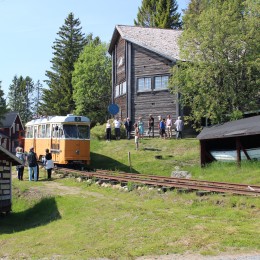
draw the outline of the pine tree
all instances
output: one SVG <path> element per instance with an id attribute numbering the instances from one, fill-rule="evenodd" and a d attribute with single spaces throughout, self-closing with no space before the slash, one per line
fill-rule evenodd
<path id="1" fill-rule="evenodd" d="M 159 0 L 157 3 L 155 18 L 155 27 L 162 28 L 180 29 L 182 25 L 181 21 L 180 20 L 180 13 L 177 12 L 178 8 L 176 1 L 168 0 Z"/>
<path id="2" fill-rule="evenodd" d="M 32 110 L 33 116 L 38 118 L 40 115 L 40 106 L 42 103 L 42 98 L 43 86 L 40 82 L 39 79 L 36 84 L 34 86 L 34 93 L 33 102 L 33 106 Z"/>
<path id="3" fill-rule="evenodd" d="M 138 20 L 134 20 L 134 24 L 137 25 L 147 27 L 155 27 L 155 18 L 154 18 L 156 11 L 156 0 L 143 0 L 142 2 L 142 6 L 138 8 L 137 19 Z"/>
<path id="4" fill-rule="evenodd" d="M 3 92 L 1 84 L 2 83 L 0 80 L 0 124 L 1 126 L 1 121 L 4 117 L 4 115 L 7 111 L 6 101 L 4 97 L 4 92 Z"/>
<path id="5" fill-rule="evenodd" d="M 45 72 L 48 79 L 45 81 L 48 86 L 48 89 L 44 89 L 42 98 L 43 102 L 40 108 L 41 112 L 45 114 L 49 114 L 64 115 L 72 112 L 75 108 L 75 104 L 72 98 L 73 93 L 72 78 L 72 73 L 74 69 L 74 64 L 78 58 L 79 54 L 83 49 L 86 42 L 84 35 L 81 31 L 80 23 L 79 19 L 75 19 L 73 13 L 70 13 L 65 20 L 65 24 L 61 27 L 59 32 L 56 34 L 60 37 L 55 40 L 53 48 L 54 52 L 54 56 L 51 61 L 52 65 L 51 70 Z"/>
<path id="6" fill-rule="evenodd" d="M 21 120 L 25 123 L 31 120 L 32 118 L 33 93 L 34 89 L 34 84 L 32 79 L 28 76 L 26 76 L 26 78 L 14 76 L 12 83 L 9 87 L 8 98 L 8 106 L 11 111 L 13 111 L 18 112 L 21 118 Z"/>
<path id="7" fill-rule="evenodd" d="M 180 29 L 182 25 L 180 18 L 180 13 L 177 12 L 178 8 L 178 6 L 176 0 L 143 0 L 142 2 L 142 6 L 138 8 L 137 20 L 134 20 L 134 24 L 146 27 L 150 27 L 174 29 Z"/>

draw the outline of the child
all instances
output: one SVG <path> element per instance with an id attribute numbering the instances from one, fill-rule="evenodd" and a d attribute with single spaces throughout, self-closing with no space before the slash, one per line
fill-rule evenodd
<path id="1" fill-rule="evenodd" d="M 138 150 L 139 146 L 139 128 L 137 124 L 137 123 L 134 124 L 135 134 L 135 140 L 136 150 Z"/>
<path id="2" fill-rule="evenodd" d="M 164 118 L 160 121 L 159 126 L 160 124 L 160 134 L 161 138 L 164 138 L 165 140 L 165 134 L 166 136 L 165 129 L 165 119 Z"/>

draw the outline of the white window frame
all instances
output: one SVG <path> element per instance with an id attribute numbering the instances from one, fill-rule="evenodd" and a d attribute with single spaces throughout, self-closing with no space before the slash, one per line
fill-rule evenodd
<path id="1" fill-rule="evenodd" d="M 116 97 L 126 94 L 126 83 L 125 81 L 121 83 L 115 87 L 115 97 Z"/>
<path id="2" fill-rule="evenodd" d="M 162 75 L 160 76 L 155 76 L 154 79 L 154 91 L 156 91 L 161 90 L 168 89 L 169 82 L 169 78 L 171 78 L 167 75 Z"/>
<path id="3" fill-rule="evenodd" d="M 137 92 L 143 92 L 152 91 L 152 77 L 143 77 L 141 78 L 137 78 Z"/>

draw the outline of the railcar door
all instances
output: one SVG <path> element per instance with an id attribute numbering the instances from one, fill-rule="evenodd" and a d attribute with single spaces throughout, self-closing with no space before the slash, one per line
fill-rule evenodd
<path id="1" fill-rule="evenodd" d="M 64 164 L 62 157 L 61 141 L 62 135 L 62 130 L 61 125 L 52 125 L 51 134 L 51 150 L 50 150 L 52 154 L 52 158 L 54 162 L 55 163 L 60 164 Z"/>

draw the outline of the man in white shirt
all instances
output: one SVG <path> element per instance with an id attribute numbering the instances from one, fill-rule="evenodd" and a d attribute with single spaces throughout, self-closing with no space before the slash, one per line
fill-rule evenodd
<path id="1" fill-rule="evenodd" d="M 113 123 L 114 123 L 115 130 L 115 134 L 116 140 L 120 140 L 120 129 L 121 123 L 119 119 L 118 120 L 118 116 L 114 121 Z"/>
<path id="2" fill-rule="evenodd" d="M 178 138 L 182 139 L 182 131 L 184 126 L 183 121 L 182 122 L 180 115 L 177 120 L 176 120 L 174 124 L 175 124 L 176 128 L 176 139 L 180 139 Z"/>

